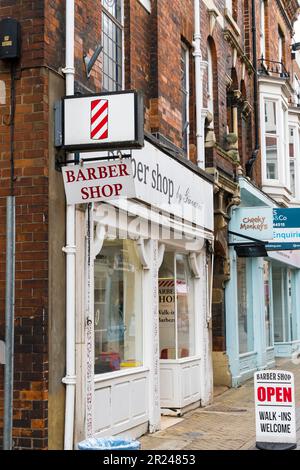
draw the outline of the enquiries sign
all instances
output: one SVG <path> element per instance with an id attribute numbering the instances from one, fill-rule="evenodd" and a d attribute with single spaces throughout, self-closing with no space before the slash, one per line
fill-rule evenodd
<path id="1" fill-rule="evenodd" d="M 288 208 L 286 209 L 273 209 L 273 240 L 266 246 L 267 250 L 300 250 L 300 209 L 296 208 Z"/>
<path id="2" fill-rule="evenodd" d="M 288 371 L 271 370 L 261 371 L 255 373 L 255 405 L 256 427 L 256 434 L 257 448 L 266 449 L 275 448 L 273 449 L 294 448 L 296 445 L 296 435 L 295 402 L 294 377 L 292 373 Z"/>
<path id="3" fill-rule="evenodd" d="M 77 204 L 99 201 L 103 202 L 112 199 L 117 199 L 123 197 L 131 198 L 135 196 L 135 191 L 132 170 L 132 164 L 130 159 L 123 159 L 121 160 L 114 160 L 110 162 L 99 162 L 92 164 L 81 166 L 80 165 L 63 167 L 62 170 L 67 203 L 70 204 Z"/>

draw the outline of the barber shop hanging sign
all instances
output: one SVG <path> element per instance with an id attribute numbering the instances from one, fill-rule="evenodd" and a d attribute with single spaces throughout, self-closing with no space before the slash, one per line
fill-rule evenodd
<path id="1" fill-rule="evenodd" d="M 129 149 L 142 148 L 144 144 L 144 114 L 143 97 L 139 92 L 133 91 L 121 91 L 119 92 L 103 93 L 94 95 L 76 96 L 69 96 L 64 98 L 62 102 L 62 149 L 69 151 L 83 151 Z"/>
<path id="2" fill-rule="evenodd" d="M 124 197 L 129 198 L 135 197 L 135 189 L 132 170 L 132 164 L 130 159 L 124 158 L 118 160 L 114 160 L 110 162 L 99 162 L 87 165 L 80 165 L 63 167 L 62 170 L 66 196 L 67 204 L 78 204 L 82 203 L 86 204 L 90 202 L 100 201 L 104 202 L 112 199 L 116 199 Z"/>

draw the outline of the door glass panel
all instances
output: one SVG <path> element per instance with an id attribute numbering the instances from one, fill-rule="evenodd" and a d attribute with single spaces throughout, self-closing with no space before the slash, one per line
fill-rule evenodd
<path id="1" fill-rule="evenodd" d="M 194 318 L 193 291 L 193 280 L 191 271 L 189 265 L 187 255 L 177 254 L 176 257 L 176 285 L 177 307 L 177 320 L 178 342 L 178 358 L 181 358 L 191 356 L 195 354 L 194 350 L 195 346 L 194 335 L 195 335 Z"/>
<path id="2" fill-rule="evenodd" d="M 282 269 L 273 265 L 272 272 L 273 299 L 274 311 L 274 338 L 275 342 L 280 342 L 284 341 L 284 326 L 283 317 L 284 313 L 283 302 L 283 286 Z"/>
<path id="3" fill-rule="evenodd" d="M 175 290 L 174 253 L 167 253 L 166 251 L 163 262 L 159 271 L 159 330 L 160 352 L 160 359 L 176 359 L 176 346 L 175 323 Z"/>
<path id="4" fill-rule="evenodd" d="M 254 347 L 253 328 L 253 320 L 251 304 L 248 301 L 248 296 L 251 297 L 249 292 L 250 286 L 248 281 L 247 270 L 247 259 L 238 257 L 237 260 L 237 283 L 238 305 L 238 319 L 239 341 L 239 350 L 240 354 L 246 353 L 252 351 Z"/>
<path id="5" fill-rule="evenodd" d="M 269 262 L 265 261 L 264 262 L 264 283 L 265 317 L 265 322 L 266 342 L 266 346 L 269 347 L 273 346 L 272 323 L 272 314 L 271 307 L 272 309 L 271 300 L 270 275 L 270 266 Z"/>

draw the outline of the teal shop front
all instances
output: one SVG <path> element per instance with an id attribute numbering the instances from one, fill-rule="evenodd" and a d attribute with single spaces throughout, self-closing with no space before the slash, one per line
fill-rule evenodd
<path id="1" fill-rule="evenodd" d="M 234 246 L 230 246 L 231 277 L 226 286 L 225 294 L 226 308 L 226 342 L 233 387 L 252 377 L 256 370 L 275 367 L 277 357 L 291 357 L 300 347 L 300 300 L 299 296 L 300 278 L 300 251 L 268 252 L 267 256 L 253 257 L 244 257 L 238 256 Z M 232 209 L 231 218 L 229 228 L 230 232 L 241 232 L 241 220 L 244 235 L 259 240 L 270 239 L 270 221 L 267 216 L 269 211 L 263 209 L 276 208 L 275 202 L 244 178 L 239 178 L 241 193 L 241 205 Z M 231 235 L 230 244 L 248 240 Z M 250 213 L 252 217 L 239 217 L 245 213 Z"/>

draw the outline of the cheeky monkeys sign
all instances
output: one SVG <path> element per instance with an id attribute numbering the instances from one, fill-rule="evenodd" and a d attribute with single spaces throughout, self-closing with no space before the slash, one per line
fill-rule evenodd
<path id="1" fill-rule="evenodd" d="M 132 170 L 132 163 L 130 159 L 124 159 L 120 160 L 114 160 L 110 162 L 99 162 L 92 164 L 81 166 L 80 165 L 63 167 L 62 169 L 65 191 L 68 204 L 75 204 L 88 203 L 98 201 L 107 201 L 112 199 L 116 199 L 124 197 L 129 198 L 135 197 L 135 189 Z"/>

